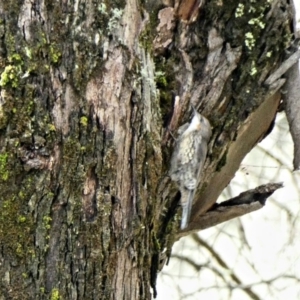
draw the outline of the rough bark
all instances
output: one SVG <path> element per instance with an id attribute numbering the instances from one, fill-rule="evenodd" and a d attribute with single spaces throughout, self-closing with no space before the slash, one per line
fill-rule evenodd
<path id="1" fill-rule="evenodd" d="M 0 68 L 1 72 L 0 125 L 0 238 L 1 242 L 0 261 L 0 296 L 5 299 L 150 299 L 150 283 L 154 289 L 160 253 L 164 247 L 170 247 L 178 231 L 180 210 L 178 206 L 180 195 L 167 175 L 170 156 L 174 142 L 171 133 L 188 120 L 191 103 L 208 118 L 214 127 L 202 181 L 195 202 L 192 218 L 193 223 L 211 207 L 234 174 L 241 160 L 265 133 L 274 118 L 280 98 L 278 91 L 283 82 L 280 78 L 270 86 L 264 81 L 280 66 L 285 48 L 289 45 L 291 37 L 288 5 L 285 0 L 238 3 L 234 1 L 158 1 L 139 2 L 135 0 L 102 2 L 90 0 L 77 2 L 38 0 L 0 0 Z"/>

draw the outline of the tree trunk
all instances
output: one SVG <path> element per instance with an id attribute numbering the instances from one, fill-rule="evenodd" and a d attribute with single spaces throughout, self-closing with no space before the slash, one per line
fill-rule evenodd
<path id="1" fill-rule="evenodd" d="M 194 204 L 190 229 L 200 228 L 199 219 L 212 205 L 233 176 L 242 159 L 267 131 L 275 115 L 280 98 L 278 91 L 284 80 L 267 85 L 264 80 L 281 65 L 284 52 L 291 38 L 287 0 L 237 3 L 236 1 L 162 1 L 139 2 L 135 0 L 120 1 L 71 1 L 16 0 L 8 1 L 0 0 L 0 66 L 1 70 L 0 129 L 0 239 L 1 243 L 0 260 L 0 299 L 151 299 L 150 284 L 154 289 L 161 251 L 172 244 L 179 227 L 179 192 L 168 176 L 169 163 L 177 128 L 189 119 L 191 103 L 210 120 L 213 130 L 203 176 Z"/>

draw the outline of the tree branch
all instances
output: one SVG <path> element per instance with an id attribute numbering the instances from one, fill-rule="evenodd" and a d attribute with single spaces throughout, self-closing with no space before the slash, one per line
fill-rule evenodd
<path id="1" fill-rule="evenodd" d="M 290 69 L 299 59 L 300 57 L 300 50 L 299 50 L 294 53 L 287 59 L 283 62 L 279 68 L 272 74 L 271 74 L 265 82 L 267 85 L 271 85 Z"/>
<path id="2" fill-rule="evenodd" d="M 263 207 L 268 197 L 272 195 L 276 190 L 283 187 L 283 183 L 269 183 L 244 192 L 239 195 L 238 196 L 218 204 L 213 205 L 212 208 L 203 215 L 190 223 L 187 229 L 179 233 L 177 237 L 181 237 L 194 232 L 212 227 L 229 220 L 249 213 L 257 210 Z"/>
<path id="3" fill-rule="evenodd" d="M 253 291 L 251 286 L 245 286 L 242 281 L 237 274 L 234 273 L 234 271 L 219 254 L 219 253 L 216 252 L 214 248 L 210 246 L 207 242 L 200 238 L 200 236 L 194 233 L 192 237 L 195 242 L 203 247 L 208 250 L 212 257 L 214 257 L 216 261 L 219 265 L 220 266 L 229 272 L 228 274 L 233 282 L 237 284 L 239 288 L 245 292 L 251 299 L 255 300 L 259 300 L 261 298 Z M 230 284 L 227 279 L 227 284 L 230 285 Z M 249 191 L 248 191 L 244 193 L 251 192 Z M 230 201 L 229 199 L 228 201 L 224 201 L 226 202 Z M 240 196 L 236 197 L 237 198 Z"/>

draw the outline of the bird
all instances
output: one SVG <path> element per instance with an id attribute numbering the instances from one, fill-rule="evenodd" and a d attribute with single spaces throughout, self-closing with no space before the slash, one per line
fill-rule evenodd
<path id="1" fill-rule="evenodd" d="M 201 178 L 202 171 L 207 154 L 207 146 L 212 133 L 210 122 L 193 107 L 194 114 L 190 123 L 186 123 L 178 129 L 178 137 L 172 154 L 169 174 L 172 180 L 177 183 L 181 194 L 182 217 L 181 222 L 181 229 L 185 229 L 188 225 L 191 213 L 192 205 L 196 189 Z"/>

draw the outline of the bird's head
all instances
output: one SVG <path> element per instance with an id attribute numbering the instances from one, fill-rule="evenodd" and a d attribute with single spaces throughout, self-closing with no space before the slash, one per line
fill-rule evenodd
<path id="1" fill-rule="evenodd" d="M 209 137 L 210 139 L 212 133 L 211 128 L 211 126 L 207 118 L 206 118 L 199 113 L 197 111 L 193 106 L 194 115 L 192 119 L 189 127 L 189 131 L 200 131 L 202 136 L 206 139 L 209 140 Z"/>

